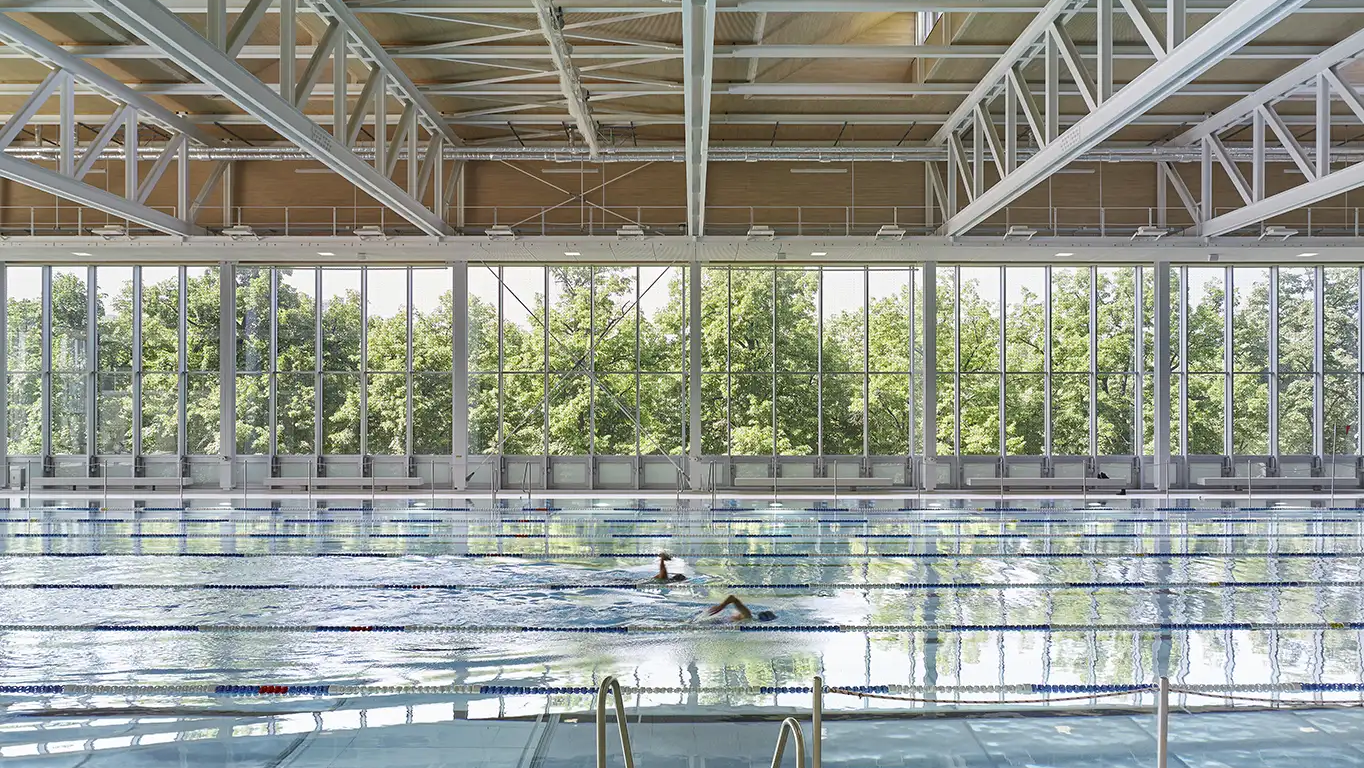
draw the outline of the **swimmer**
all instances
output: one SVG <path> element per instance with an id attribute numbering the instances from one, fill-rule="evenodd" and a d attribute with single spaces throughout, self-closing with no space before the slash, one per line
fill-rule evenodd
<path id="1" fill-rule="evenodd" d="M 728 608 L 733 608 L 734 612 L 729 618 L 730 622 L 738 623 L 756 620 L 760 622 L 769 622 L 778 618 L 774 612 L 766 610 L 759 611 L 756 615 L 737 597 L 733 595 L 729 595 L 720 603 L 706 610 L 705 616 L 715 616 Z"/>
<path id="2" fill-rule="evenodd" d="M 672 582 L 676 582 L 685 581 L 687 577 L 682 573 L 669 574 L 666 564 L 672 560 L 671 556 L 665 552 L 659 554 L 659 569 L 658 573 L 655 577 L 655 581 Z"/>

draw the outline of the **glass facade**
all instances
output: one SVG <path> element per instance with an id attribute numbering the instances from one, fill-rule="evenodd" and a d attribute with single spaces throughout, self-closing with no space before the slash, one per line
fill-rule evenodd
<path id="1" fill-rule="evenodd" d="M 1156 454 L 1157 275 L 1151 265 L 930 265 L 932 295 L 925 297 L 925 266 L 543 265 L 476 263 L 440 266 L 9 266 L 5 268 L 5 449 L 10 456 L 375 456 L 519 456 L 544 458 L 686 456 L 695 437 L 705 457 L 918 457 L 929 427 L 938 457 L 1136 457 Z M 1169 450 L 1176 457 L 1357 455 L 1361 402 L 1361 267 L 1296 265 L 1174 266 L 1169 271 Z M 935 339 L 934 369 L 925 367 L 925 338 Z"/>

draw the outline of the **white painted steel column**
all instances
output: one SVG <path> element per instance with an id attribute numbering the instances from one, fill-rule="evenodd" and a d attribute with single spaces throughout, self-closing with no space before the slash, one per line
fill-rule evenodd
<path id="1" fill-rule="evenodd" d="M 689 266 L 688 296 L 689 308 L 688 318 L 689 350 L 688 384 L 689 414 L 689 451 L 691 460 L 689 489 L 698 490 L 703 489 L 701 464 L 702 448 L 701 420 L 702 390 L 701 370 L 702 366 L 702 271 L 700 261 L 695 258 Z M 713 478 L 706 478 L 706 484 L 713 484 Z"/>
<path id="2" fill-rule="evenodd" d="M 1155 484 L 1156 490 L 1167 490 L 1172 482 L 1170 463 L 1170 379 L 1171 353 L 1169 341 L 1171 328 L 1170 319 L 1171 290 L 1169 261 L 1157 261 L 1154 266 L 1155 271 L 1154 320 L 1154 393 L 1153 397 Z"/>
<path id="3" fill-rule="evenodd" d="M 469 435 L 469 404 L 470 392 L 468 350 L 469 320 L 468 313 L 468 261 L 458 261 L 451 265 L 453 272 L 452 303 L 453 310 L 452 361 L 453 368 L 452 429 L 452 487 L 456 490 L 465 490 L 468 486 L 469 462 L 468 457 Z"/>
<path id="4" fill-rule="evenodd" d="M 41 267 L 42 294 L 40 302 L 41 308 L 41 412 L 42 416 L 41 435 L 41 453 L 45 461 L 52 452 L 52 403 L 51 399 L 52 357 L 52 266 Z"/>
<path id="5" fill-rule="evenodd" d="M 0 488 L 9 487 L 8 459 L 9 455 L 8 444 L 8 367 L 7 363 L 8 349 L 2 349 L 0 353 Z M 0 264 L 0 339 L 8 339 L 8 329 L 5 309 L 9 306 L 7 288 L 7 269 Z"/>
<path id="6" fill-rule="evenodd" d="M 925 490 L 933 490 L 936 484 L 937 430 L 937 329 L 936 262 L 929 261 L 922 264 L 923 342 L 923 382 L 922 476 L 917 484 Z"/>
<path id="7" fill-rule="evenodd" d="M 1321 460 L 1326 460 L 1325 435 L 1334 427 L 1341 426 L 1326 423 L 1324 401 L 1324 340 L 1325 268 L 1321 266 L 1314 267 L 1313 348 L 1313 423 L 1315 427 L 1312 431 L 1313 437 L 1312 452 Z M 1334 475 L 1334 466 L 1330 470 Z"/>
<path id="8" fill-rule="evenodd" d="M 220 486 L 222 490 L 230 490 L 233 486 L 233 467 L 236 451 L 235 438 L 236 434 L 235 383 L 236 350 L 235 317 L 235 272 L 233 263 L 219 262 L 219 346 L 220 408 L 219 454 L 221 459 L 220 474 Z M 187 322 L 187 318 L 182 318 L 182 323 Z M 182 403 L 182 408 L 187 407 L 187 403 Z"/>

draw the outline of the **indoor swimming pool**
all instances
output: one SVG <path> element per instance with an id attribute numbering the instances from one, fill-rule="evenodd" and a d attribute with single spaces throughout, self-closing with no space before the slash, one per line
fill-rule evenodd
<path id="1" fill-rule="evenodd" d="M 616 675 L 625 686 L 639 765 L 734 767 L 768 762 L 779 712 L 809 712 L 811 679 L 820 674 L 828 687 L 825 762 L 831 765 L 1153 765 L 1151 681 L 1170 677 L 1176 706 L 1206 713 L 1176 717 L 1171 739 L 1186 739 L 1182 765 L 1301 765 L 1305 753 L 1324 765 L 1364 765 L 1364 753 L 1346 745 L 1364 730 L 1364 716 L 1344 708 L 1262 711 L 1293 702 L 1333 706 L 1364 702 L 1364 508 L 1282 502 L 1265 506 L 1169 507 L 1138 499 L 1101 505 L 873 502 L 742 502 L 725 506 L 668 501 L 386 502 L 321 508 L 298 505 L 147 507 L 61 504 L 0 510 L 0 756 L 17 765 L 134 765 L 140 760 L 199 765 L 373 765 L 379 752 L 393 765 L 579 766 L 592 764 L 592 728 L 581 721 L 603 676 Z M 715 623 L 700 619 L 707 608 L 733 593 L 771 622 Z M 957 712 L 966 703 L 1000 712 L 966 719 L 918 715 Z M 686 581 L 657 582 L 659 552 Z M 1260 763 L 1225 759 L 1248 748 Z M 892 729 L 876 724 L 913 717 Z"/>

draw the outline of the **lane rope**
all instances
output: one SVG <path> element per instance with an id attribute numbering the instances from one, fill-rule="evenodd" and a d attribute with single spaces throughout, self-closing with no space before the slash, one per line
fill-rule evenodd
<path id="1" fill-rule="evenodd" d="M 329 633 L 354 634 L 387 633 L 425 634 L 431 633 L 476 634 L 586 634 L 653 635 L 732 632 L 770 634 L 797 633 L 943 633 L 954 634 L 988 632 L 1032 633 L 1176 632 L 1199 631 L 1331 631 L 1364 629 L 1364 621 L 1341 622 L 1199 622 L 1080 624 L 1043 623 L 995 624 L 908 624 L 826 625 L 787 625 L 742 623 L 726 625 L 694 624 L 647 625 L 550 626 L 500 625 L 305 625 L 283 624 L 237 625 L 185 624 L 0 624 L 0 632 L 183 633 L 226 634 L 287 633 Z"/>
<path id="2" fill-rule="evenodd" d="M 54 584 L 50 583 L 0 583 L 0 590 L 68 591 L 91 590 L 242 591 L 297 590 L 335 591 L 354 590 L 410 591 L 469 591 L 584 590 L 603 589 L 638 591 L 691 589 L 759 591 L 840 589 L 855 590 L 952 591 L 983 590 L 1099 590 L 1118 589 L 1123 590 L 1277 588 L 1364 588 L 1364 580 L 1318 580 L 1232 581 L 1173 581 L 1169 582 L 1129 581 L 1019 582 L 854 582 L 716 583 L 700 581 L 666 582 L 500 583 L 367 583 L 297 584 L 275 583 L 249 584 L 212 583 L 180 584 L 81 583 Z"/>
<path id="3" fill-rule="evenodd" d="M 491 685 L 366 685 L 275 683 L 211 683 L 135 684 L 27 683 L 0 684 L 0 695 L 170 697 L 219 696 L 237 697 L 322 696 L 364 697 L 377 696 L 497 696 L 596 695 L 597 686 Z M 823 692 L 852 695 L 873 694 L 884 696 L 928 694 L 944 697 L 971 695 L 1075 697 L 1079 699 L 1146 694 L 1156 690 L 1151 683 L 1125 684 L 1036 684 L 932 686 L 891 684 L 871 685 L 824 685 Z M 1364 683 L 1324 683 L 1301 682 L 1258 684 L 1183 684 L 1172 688 L 1170 692 L 1230 699 L 1236 694 L 1339 694 L 1364 693 Z M 812 686 L 726 686 L 720 687 L 622 686 L 626 695 L 720 695 L 759 696 L 813 693 Z M 942 698 L 925 703 L 965 704 L 970 702 Z M 1054 703 L 1063 699 L 1047 698 L 1036 703 Z M 998 700 L 981 703 L 999 704 Z"/>
<path id="4" fill-rule="evenodd" d="M 994 559 L 1117 560 L 1128 558 L 1145 559 L 1283 560 L 1296 559 L 1364 559 L 1364 551 L 1318 552 L 1292 550 L 1273 552 L 1153 552 L 1139 551 L 1117 552 L 1105 551 L 1083 552 L 936 552 L 930 553 L 896 552 L 841 553 L 709 552 L 669 552 L 675 558 L 684 558 L 697 562 L 723 561 L 727 567 L 757 567 L 757 563 L 734 562 L 740 560 L 801 560 L 859 562 L 879 559 L 976 561 Z M 626 552 L 587 554 L 538 551 L 530 552 L 369 551 L 363 552 L 167 552 L 16 552 L 0 551 L 0 558 L 184 557 L 197 558 L 365 558 L 382 559 L 410 558 L 473 559 L 505 559 L 568 562 L 601 562 L 609 560 L 657 560 L 657 552 Z M 804 567 L 846 567 L 834 562 L 814 562 Z"/>

